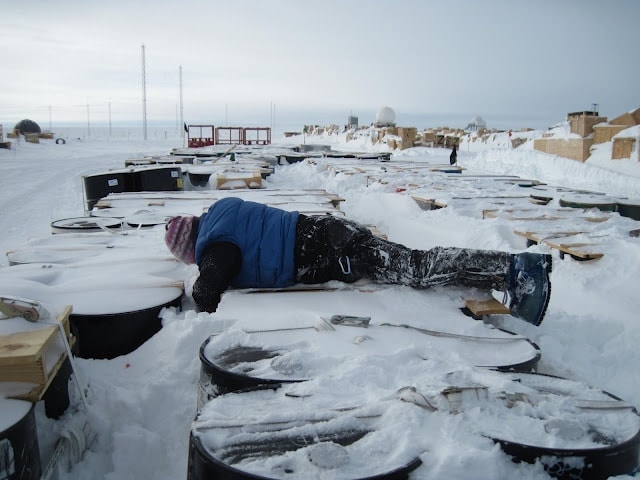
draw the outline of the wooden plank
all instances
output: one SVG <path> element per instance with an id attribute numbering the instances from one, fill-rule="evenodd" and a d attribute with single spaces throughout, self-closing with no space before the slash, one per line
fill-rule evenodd
<path id="1" fill-rule="evenodd" d="M 533 231 L 523 231 L 517 230 L 513 232 L 517 235 L 522 236 L 537 243 L 544 241 L 545 239 L 563 237 L 576 235 L 588 233 L 583 231 L 569 231 L 547 232 L 548 233 Z"/>
<path id="2" fill-rule="evenodd" d="M 60 368 L 67 357 L 66 352 L 60 356 L 60 357 L 47 376 L 41 383 L 30 390 L 29 392 L 15 397 L 16 398 L 34 402 L 41 400 L 60 369 Z"/>
<path id="3" fill-rule="evenodd" d="M 29 362 L 34 363 L 41 357 L 46 345 L 55 334 L 58 329 L 54 326 L 50 326 L 42 329 L 28 332 L 20 332 L 10 335 L 0 336 L 0 365 L 4 366 L 9 365 L 19 365 Z"/>
<path id="4" fill-rule="evenodd" d="M 447 165 L 444 165 L 440 166 L 434 166 L 428 170 L 433 171 L 449 173 L 448 172 L 454 173 L 453 172 L 461 173 L 461 172 L 466 169 L 463 167 Z"/>
<path id="5" fill-rule="evenodd" d="M 432 198 L 426 198 L 413 195 L 411 197 L 418 205 L 421 209 L 426 210 L 433 210 L 441 208 L 445 208 L 447 205 L 446 203 Z"/>
<path id="6" fill-rule="evenodd" d="M 99 199 L 94 205 L 93 208 L 98 209 L 110 208 L 111 206 L 111 202 L 103 199 Z"/>
<path id="7" fill-rule="evenodd" d="M 530 216 L 521 216 L 519 217 L 514 215 L 508 211 L 503 211 L 494 209 L 482 210 L 482 215 L 483 219 L 489 218 L 494 219 L 499 218 L 516 221 L 539 221 L 550 220 L 550 221 L 563 219 L 563 217 L 551 215 L 544 213 L 542 215 Z"/>
<path id="8" fill-rule="evenodd" d="M 72 305 L 66 305 L 63 310 L 58 316 L 57 319 L 62 325 L 68 340 L 72 339 L 71 338 L 69 317 L 72 312 Z"/>
<path id="9" fill-rule="evenodd" d="M 595 260 L 603 257 L 604 253 L 591 250 L 592 249 L 583 250 L 583 247 L 599 246 L 598 244 L 588 243 L 556 243 L 548 240 L 544 240 L 544 243 L 550 247 L 558 250 L 566 254 L 585 260 Z"/>
<path id="10" fill-rule="evenodd" d="M 416 202 L 419 207 L 424 210 L 432 210 L 433 202 L 434 204 L 434 199 L 428 199 L 412 195 L 412 199 Z"/>
<path id="11" fill-rule="evenodd" d="M 465 307 L 476 317 L 481 317 L 486 315 L 499 314 L 510 314 L 510 309 L 494 298 L 488 299 L 465 299 Z"/>
<path id="12" fill-rule="evenodd" d="M 609 215 L 599 216 L 588 216 L 577 214 L 574 209 L 548 209 L 541 208 L 537 209 L 486 209 L 482 211 L 483 215 L 483 219 L 490 218 L 500 218 L 517 221 L 529 221 L 571 219 L 578 219 L 596 223 L 607 221 L 610 217 Z"/>

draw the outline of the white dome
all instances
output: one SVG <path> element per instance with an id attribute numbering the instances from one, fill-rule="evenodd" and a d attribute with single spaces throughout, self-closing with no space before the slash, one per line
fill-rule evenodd
<path id="1" fill-rule="evenodd" d="M 486 127 L 486 123 L 482 118 L 481 116 L 476 116 L 471 120 L 471 124 L 480 127 Z"/>
<path id="2" fill-rule="evenodd" d="M 376 123 L 385 124 L 395 124 L 395 113 L 393 109 L 389 107 L 385 106 L 385 107 L 380 108 L 376 115 Z"/>

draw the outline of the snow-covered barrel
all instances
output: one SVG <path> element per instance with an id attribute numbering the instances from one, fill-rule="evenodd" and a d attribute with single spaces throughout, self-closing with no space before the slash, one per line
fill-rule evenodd
<path id="1" fill-rule="evenodd" d="M 297 383 L 317 378 L 332 369 L 339 370 L 344 363 L 357 360 L 364 361 L 375 356 L 392 355 L 411 345 L 420 350 L 417 358 L 442 357 L 449 352 L 457 352 L 458 358 L 474 365 L 505 370 L 527 371 L 535 367 L 540 357 L 539 348 L 527 339 L 496 328 L 489 330 L 482 327 L 482 335 L 454 334 L 441 331 L 413 328 L 403 325 L 369 325 L 366 329 L 334 323 L 322 318 L 313 325 L 283 324 L 271 329 L 255 330 L 244 330 L 234 329 L 209 337 L 200 348 L 201 371 L 198 392 L 198 410 L 213 398 L 226 393 L 259 389 L 274 389 L 286 384 Z M 250 304 L 257 306 L 258 298 Z"/>
<path id="2" fill-rule="evenodd" d="M 39 479 L 41 475 L 41 467 L 34 409 L 34 404 L 26 401 L 0 397 L 0 478 L 8 480 L 32 480 Z"/>
<path id="3" fill-rule="evenodd" d="M 155 288 L 128 288 L 86 292 L 75 295 L 78 300 L 70 317 L 71 328 L 78 341 L 77 346 L 77 355 L 82 358 L 111 359 L 134 351 L 162 328 L 160 314 L 163 308 L 181 306 L 182 288 L 168 286 Z"/>
<path id="4" fill-rule="evenodd" d="M 496 395 L 491 409 L 487 408 L 483 415 L 476 416 L 473 421 L 474 430 L 497 441 L 503 450 L 517 460 L 532 463 L 539 461 L 552 476 L 564 479 L 575 478 L 597 480 L 635 472 L 640 466 L 640 417 L 634 407 L 614 395 L 578 381 L 547 375 L 532 373 L 502 373 L 512 383 L 512 387 Z"/>
<path id="5" fill-rule="evenodd" d="M 617 211 L 621 216 L 630 218 L 634 220 L 640 220 L 640 198 L 633 199 L 617 199 Z"/>
<path id="6" fill-rule="evenodd" d="M 293 378 L 268 378 L 251 374 L 249 364 L 253 362 L 266 361 L 278 356 L 278 352 L 257 346 L 238 346 L 227 349 L 218 353 L 214 350 L 208 349 L 211 337 L 202 344 L 199 353 L 201 364 L 200 376 L 199 380 L 197 405 L 199 410 L 210 400 L 225 393 L 263 388 L 276 388 L 282 384 L 300 381 Z M 234 367 L 239 363 L 246 365 L 246 373 L 239 371 L 234 371 Z"/>
<path id="7" fill-rule="evenodd" d="M 362 160 L 376 160 L 384 162 L 390 161 L 391 157 L 391 152 L 367 152 L 363 153 L 359 153 L 355 154 L 355 158 Z"/>
<path id="8" fill-rule="evenodd" d="M 422 464 L 420 457 L 423 451 L 420 445 L 408 445 L 404 437 L 410 418 L 401 415 L 396 419 L 399 410 L 389 409 L 352 408 L 343 410 L 335 408 L 335 398 L 311 406 L 312 399 L 284 395 L 277 391 L 263 390 L 219 396 L 205 406 L 191 426 L 187 480 L 241 479 L 277 479 L 302 478 L 306 480 L 405 479 Z M 414 405 L 399 402 L 394 406 L 403 411 L 420 412 Z"/>
<path id="9" fill-rule="evenodd" d="M 126 224 L 130 227 L 135 228 L 148 228 L 153 227 L 157 225 L 164 225 L 166 222 L 166 216 L 150 211 L 142 210 L 127 216 L 123 219 Z"/>
<path id="10" fill-rule="evenodd" d="M 601 211 L 611 212 L 616 210 L 616 199 L 605 195 L 597 194 L 579 194 L 571 194 L 560 197 L 559 204 L 562 207 L 567 207 L 585 209 L 595 208 Z"/>
<path id="11" fill-rule="evenodd" d="M 69 317 L 71 329 L 77 340 L 77 355 L 83 358 L 112 358 L 129 353 L 136 349 L 161 329 L 162 323 L 159 315 L 162 309 L 168 307 L 182 307 L 183 281 L 176 278 L 180 269 L 176 260 L 166 255 L 144 257 L 144 252 L 121 248 L 122 256 L 105 254 L 101 256 L 101 249 L 90 249 L 92 256 L 88 259 L 84 257 L 76 263 L 63 264 L 29 263 L 9 267 L 0 272 L 0 290 L 3 294 L 36 299 L 42 303 L 72 305 L 73 310 Z M 103 249 L 114 253 L 115 249 Z"/>
<path id="12" fill-rule="evenodd" d="M 329 145 L 317 144 L 302 144 L 297 147 L 297 151 L 302 152 L 327 152 L 331 150 L 331 146 Z"/>
<path id="13" fill-rule="evenodd" d="M 277 154 L 277 165 L 288 165 L 300 162 L 317 154 L 313 153 L 303 153 L 291 152 L 289 153 Z M 319 154 L 316 155 L 319 156 Z"/>
<path id="14" fill-rule="evenodd" d="M 122 220 L 117 218 L 99 217 L 87 216 L 85 217 L 78 217 L 55 220 L 51 224 L 52 233 L 56 234 L 61 233 L 81 233 L 98 232 L 102 230 L 106 230 L 111 231 L 116 230 L 122 227 Z"/>
<path id="15" fill-rule="evenodd" d="M 193 164 L 196 157 L 195 156 L 181 155 L 170 155 L 166 156 L 163 156 L 156 159 L 156 164 Z"/>

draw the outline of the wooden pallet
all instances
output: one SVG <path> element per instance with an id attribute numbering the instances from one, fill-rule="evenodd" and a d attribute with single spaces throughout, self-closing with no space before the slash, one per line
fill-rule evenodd
<path id="1" fill-rule="evenodd" d="M 35 385 L 27 392 L 14 397 L 34 402 L 41 399 L 67 357 L 66 349 L 62 347 L 56 347 L 56 339 L 60 339 L 60 331 L 57 325 L 43 323 L 43 328 L 36 330 L 15 333 L 10 335 L 0 336 L 0 382 L 19 382 Z M 70 335 L 69 316 L 72 310 L 72 306 L 66 306 L 63 311 L 56 319 L 61 322 L 68 340 L 72 345 L 74 340 Z"/>
<path id="2" fill-rule="evenodd" d="M 516 221 L 539 221 L 550 220 L 573 219 L 578 219 L 596 223 L 607 221 L 611 217 L 608 215 L 591 216 L 576 214 L 576 209 L 567 208 L 555 209 L 533 208 L 531 209 L 486 209 L 482 211 L 483 219 L 492 218 L 498 218 Z"/>
<path id="3" fill-rule="evenodd" d="M 538 210 L 508 210 L 486 209 L 482 211 L 482 219 L 494 219 L 498 218 L 517 221 L 521 221 L 524 220 L 529 221 L 552 220 L 558 220 L 562 218 L 561 216 L 545 213 Z"/>
<path id="4" fill-rule="evenodd" d="M 466 168 L 455 165 L 451 165 L 444 164 L 442 165 L 433 165 L 428 169 L 431 171 L 441 172 L 446 173 L 460 173 L 465 170 L 465 169 Z"/>
<path id="5" fill-rule="evenodd" d="M 588 232 L 573 231 L 553 232 L 545 232 L 545 233 L 529 231 L 520 231 L 516 230 L 515 234 L 526 238 L 528 243 L 537 244 L 543 244 L 551 248 L 559 251 L 562 259 L 566 253 L 576 260 L 595 260 L 604 256 L 604 252 L 602 252 L 603 245 L 597 241 L 591 242 L 579 241 L 575 238 L 579 236 L 589 238 Z"/>
<path id="6" fill-rule="evenodd" d="M 596 243 L 583 242 L 569 243 L 558 243 L 547 240 L 544 243 L 551 248 L 558 250 L 562 259 L 566 253 L 568 254 L 573 258 L 577 260 L 595 260 L 604 256 L 603 252 L 596 251 L 600 245 Z"/>

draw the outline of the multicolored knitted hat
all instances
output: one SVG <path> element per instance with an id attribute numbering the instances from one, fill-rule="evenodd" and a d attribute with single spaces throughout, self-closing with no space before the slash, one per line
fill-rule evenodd
<path id="1" fill-rule="evenodd" d="M 165 243 L 173 255 L 179 260 L 185 263 L 195 264 L 195 244 L 197 236 L 199 218 L 194 216 L 177 216 L 172 218 L 167 222 L 166 226 Z"/>

